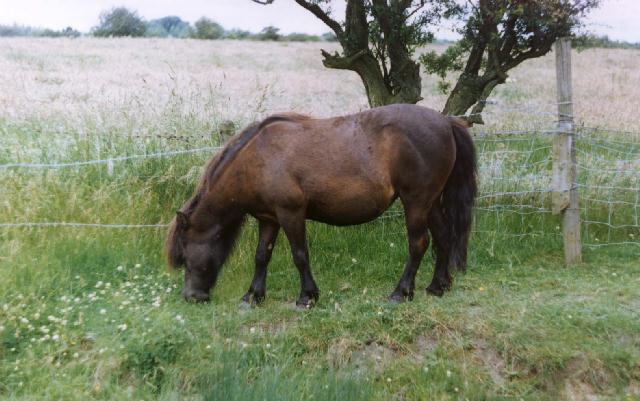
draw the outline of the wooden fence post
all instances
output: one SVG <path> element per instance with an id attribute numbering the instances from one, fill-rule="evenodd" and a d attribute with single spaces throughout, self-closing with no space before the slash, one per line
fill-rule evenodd
<path id="1" fill-rule="evenodd" d="M 581 262 L 581 240 L 580 213 L 578 199 L 576 161 L 574 142 L 574 131 L 572 97 L 571 62 L 571 40 L 567 38 L 560 38 L 555 44 L 557 84 L 558 116 L 558 133 L 554 136 L 553 149 L 553 182 L 552 209 L 555 214 L 562 214 L 562 227 L 564 246 L 565 264 L 570 265 Z"/>

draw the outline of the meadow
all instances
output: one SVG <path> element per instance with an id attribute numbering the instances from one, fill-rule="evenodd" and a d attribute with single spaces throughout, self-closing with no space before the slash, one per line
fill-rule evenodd
<path id="1" fill-rule="evenodd" d="M 481 158 L 481 197 L 471 244 L 469 272 L 456 275 L 452 290 L 442 298 L 428 297 L 423 290 L 431 278 L 433 259 L 427 256 L 418 274 L 415 300 L 397 305 L 385 301 L 401 273 L 406 255 L 404 224 L 397 206 L 381 219 L 364 226 L 341 228 L 309 224 L 311 265 L 322 294 L 318 306 L 305 312 L 292 308 L 299 286 L 286 241 L 280 237 L 269 268 L 267 299 L 259 308 L 241 309 L 238 304 L 252 277 L 257 224 L 249 219 L 208 305 L 187 304 L 180 296 L 182 272 L 168 270 L 162 253 L 166 227 L 1 226 L 6 223 L 59 222 L 136 225 L 165 225 L 191 193 L 211 151 L 116 161 L 112 163 L 59 168 L 2 168 L 0 177 L 0 399 L 15 400 L 531 400 L 640 399 L 640 275 L 637 189 L 639 173 L 637 101 L 640 79 L 639 50 L 594 49 L 574 53 L 575 119 L 593 135 L 579 147 L 584 165 L 600 170 L 584 179 L 597 190 L 584 200 L 587 220 L 608 222 L 609 226 L 592 225 L 585 232 L 584 263 L 564 268 L 558 216 L 550 215 L 548 187 L 551 137 L 494 135 L 498 132 L 542 131 L 554 125 L 555 76 L 553 55 L 531 61 L 514 70 L 508 82 L 497 89 L 485 117 L 486 125 L 473 128 Z M 275 112 L 290 110 L 325 117 L 367 108 L 363 87 L 354 73 L 325 69 L 320 62 L 320 47 L 332 49 L 333 44 L 146 39 L 0 39 L 0 163 L 60 163 L 220 146 L 220 127 L 230 120 L 237 128 Z M 423 105 L 440 109 L 445 100 L 433 78 L 423 76 Z M 622 153 L 629 163 L 606 170 Z M 608 185 L 619 189 L 600 193 Z M 622 245 L 598 246 L 607 241 Z"/>

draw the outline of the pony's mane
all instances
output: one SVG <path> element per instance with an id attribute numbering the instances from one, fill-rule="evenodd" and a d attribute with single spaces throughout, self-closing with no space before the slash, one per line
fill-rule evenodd
<path id="1" fill-rule="evenodd" d="M 212 158 L 208 164 L 196 190 L 196 194 L 201 194 L 207 191 L 210 186 L 216 182 L 225 169 L 235 158 L 246 145 L 261 132 L 261 130 L 270 124 L 277 122 L 298 122 L 311 118 L 305 115 L 294 113 L 282 113 L 270 116 L 260 122 L 256 122 L 251 124 L 238 134 L 230 138 L 224 146 L 223 150 Z"/>
<path id="2" fill-rule="evenodd" d="M 252 139 L 256 137 L 261 130 L 270 124 L 283 121 L 287 122 L 298 122 L 311 118 L 304 115 L 293 113 L 283 113 L 270 116 L 260 122 L 254 123 L 250 125 L 241 132 L 228 140 L 222 151 L 213 157 L 209 162 L 193 196 L 183 205 L 180 211 L 188 216 L 190 216 L 196 208 L 200 200 L 213 183 L 220 177 L 226 167 L 234 160 L 237 155 Z M 170 266 L 174 267 L 178 267 L 184 264 L 184 256 L 179 241 L 179 237 L 178 226 L 175 217 L 171 222 L 166 244 L 167 258 Z M 233 238 L 229 248 L 233 247 L 233 242 L 239 231 L 239 227 L 229 236 Z"/>

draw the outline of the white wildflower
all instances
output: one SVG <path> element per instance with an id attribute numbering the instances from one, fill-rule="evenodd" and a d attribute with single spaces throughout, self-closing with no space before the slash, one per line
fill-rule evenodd
<path id="1" fill-rule="evenodd" d="M 127 328 L 128 327 L 126 323 L 124 323 L 117 326 L 117 328 L 121 331 L 125 331 Z"/>
<path id="2" fill-rule="evenodd" d="M 104 283 L 102 281 L 99 281 L 95 284 L 95 288 L 99 288 L 103 286 Z"/>
<path id="3" fill-rule="evenodd" d="M 120 266 L 117 266 L 116 270 L 119 272 L 121 272 L 125 269 L 124 268 L 122 265 L 118 265 Z"/>
<path id="4" fill-rule="evenodd" d="M 104 315 L 107 312 L 106 309 L 102 308 L 104 309 L 100 309 L 99 313 Z"/>

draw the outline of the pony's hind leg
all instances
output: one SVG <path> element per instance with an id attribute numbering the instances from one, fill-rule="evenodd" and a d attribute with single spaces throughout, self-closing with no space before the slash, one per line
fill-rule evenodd
<path id="1" fill-rule="evenodd" d="M 418 201 L 412 202 L 408 202 L 403 199 L 408 236 L 409 256 L 402 275 L 395 289 L 389 298 L 393 302 L 401 302 L 406 299 L 411 300 L 413 299 L 415 284 L 415 277 L 423 257 L 429 245 L 429 239 L 427 231 L 428 217 L 429 206 L 427 202 L 422 202 Z"/>
<path id="2" fill-rule="evenodd" d="M 436 259 L 434 273 L 431 283 L 425 290 L 432 295 L 442 296 L 445 291 L 450 289 L 452 283 L 452 279 L 449 270 L 450 257 L 449 256 L 449 250 L 447 242 L 451 239 L 446 237 L 449 231 L 444 222 L 440 205 L 434 205 L 429 216 L 429 228 L 431 232 Z"/>
<path id="3" fill-rule="evenodd" d="M 304 308 L 312 307 L 319 297 L 319 291 L 311 272 L 309 262 L 309 255 L 306 238 L 304 210 L 294 211 L 280 209 L 277 213 L 278 219 L 284 231 L 290 244 L 293 261 L 298 270 L 300 275 L 301 289 L 300 296 L 296 302 L 296 306 Z"/>
<path id="4" fill-rule="evenodd" d="M 263 301 L 266 293 L 266 284 L 267 266 L 270 261 L 273 249 L 279 230 L 280 226 L 276 223 L 261 220 L 259 223 L 259 238 L 255 256 L 255 270 L 253 279 L 248 291 L 242 298 L 242 301 L 251 304 L 258 304 Z"/>

